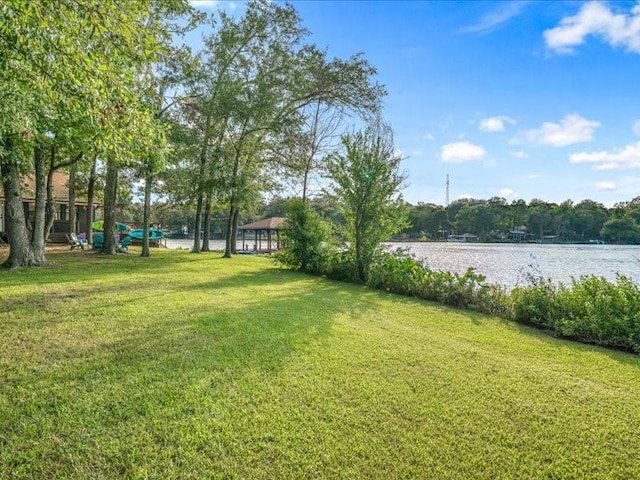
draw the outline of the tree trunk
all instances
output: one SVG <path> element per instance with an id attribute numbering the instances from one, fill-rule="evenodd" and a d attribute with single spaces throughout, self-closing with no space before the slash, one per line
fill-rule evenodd
<path id="1" fill-rule="evenodd" d="M 69 233 L 77 234 L 76 222 L 77 224 L 76 207 L 76 200 L 75 189 L 76 173 L 77 167 L 75 163 L 70 164 L 69 177 L 69 189 L 68 187 L 69 202 L 68 206 L 69 210 Z"/>
<path id="2" fill-rule="evenodd" d="M 35 213 L 33 226 L 32 247 L 33 253 L 36 263 L 41 264 L 46 263 L 44 254 L 45 246 L 45 218 L 46 196 L 46 170 L 44 148 L 40 145 L 36 145 L 34 149 L 35 185 Z"/>
<path id="3" fill-rule="evenodd" d="M 56 212 L 55 207 L 53 191 L 53 178 L 55 170 L 55 158 L 56 152 L 55 147 L 53 144 L 50 151 L 49 168 L 48 166 L 46 185 L 46 222 L 44 235 L 47 239 L 53 227 Z"/>
<path id="4" fill-rule="evenodd" d="M 0 176 L 3 180 L 3 186 L 5 201 L 5 226 L 9 239 L 9 256 L 1 266 L 10 269 L 40 265 L 36 260 L 28 235 L 21 194 L 20 173 L 17 165 L 16 154 L 12 140 L 5 137 L 2 142 L 5 151 L 0 157 Z"/>
<path id="5" fill-rule="evenodd" d="M 238 178 L 240 158 L 240 150 L 236 148 L 231 183 L 231 191 L 229 217 L 227 221 L 227 229 L 225 237 L 225 251 L 224 258 L 231 258 L 232 254 L 237 253 L 236 246 L 236 237 L 232 236 L 237 232 L 237 220 L 234 222 L 234 215 L 237 209 L 238 197 Z"/>
<path id="6" fill-rule="evenodd" d="M 355 253 L 355 259 L 357 270 L 358 277 L 360 281 L 365 282 L 365 268 L 363 256 L 363 248 L 362 229 L 361 218 L 359 213 L 357 213 L 354 227 Z"/>
<path id="7" fill-rule="evenodd" d="M 94 211 L 93 207 L 95 192 L 96 175 L 97 161 L 97 154 L 94 154 L 91 170 L 88 183 L 87 198 L 87 240 L 89 245 L 93 245 L 93 231 L 92 224 L 94 220 Z"/>
<path id="8" fill-rule="evenodd" d="M 203 201 L 204 194 L 200 191 L 198 195 L 196 206 L 195 220 L 194 231 L 194 243 L 192 249 L 192 253 L 201 253 L 201 245 L 200 232 L 202 227 L 202 223 L 201 221 L 202 217 Z"/>
<path id="9" fill-rule="evenodd" d="M 144 228 L 143 230 L 142 257 L 150 257 L 149 235 L 150 215 L 150 206 L 153 177 L 150 164 L 148 164 L 145 179 L 144 195 L 143 218 Z"/>
<path id="10" fill-rule="evenodd" d="M 306 199 L 307 193 L 308 184 L 309 168 L 305 168 L 303 179 L 303 183 L 302 198 L 303 203 L 306 203 Z"/>
<path id="11" fill-rule="evenodd" d="M 199 163 L 198 194 L 196 208 L 194 244 L 192 250 L 193 253 L 201 253 L 200 231 L 202 227 L 202 214 L 204 198 L 204 192 L 206 184 L 207 164 L 211 123 L 211 117 L 207 116 L 205 120 L 205 128 L 203 141 L 200 156 Z"/>
<path id="12" fill-rule="evenodd" d="M 231 235 L 231 254 L 237 254 L 237 234 L 239 218 L 239 207 L 235 206 L 233 210 L 232 232 Z"/>
<path id="13" fill-rule="evenodd" d="M 209 191 L 206 195 L 204 208 L 203 229 L 202 251 L 206 252 L 210 252 L 210 236 L 211 218 L 212 196 Z"/>
<path id="14" fill-rule="evenodd" d="M 53 177 L 55 170 L 50 167 L 47 174 L 46 189 L 46 215 L 45 238 L 49 235 L 54 223 L 56 210 L 55 209 L 53 190 Z"/>
<path id="15" fill-rule="evenodd" d="M 225 233 L 225 249 L 224 258 L 231 258 L 232 254 L 231 240 L 232 236 L 231 233 L 233 229 L 233 214 L 234 210 L 233 201 L 232 199 L 231 205 L 229 209 L 229 215 L 227 221 L 227 229 Z"/>
<path id="16" fill-rule="evenodd" d="M 114 159 L 110 158 L 107 161 L 104 198 L 104 207 L 103 230 L 104 239 L 102 253 L 109 255 L 115 255 L 117 251 L 117 247 L 115 225 L 118 168 Z"/>

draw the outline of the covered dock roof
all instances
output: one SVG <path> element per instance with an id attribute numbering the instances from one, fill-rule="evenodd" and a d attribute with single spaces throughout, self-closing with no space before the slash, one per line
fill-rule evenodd
<path id="1" fill-rule="evenodd" d="M 285 229 L 286 218 L 282 217 L 270 217 L 259 221 L 243 225 L 238 228 L 242 231 L 242 242 L 244 250 L 248 250 L 245 243 L 245 232 L 251 230 L 255 232 L 255 240 L 256 242 L 253 247 L 254 251 L 272 253 L 272 232 L 276 232 L 276 249 L 280 249 L 282 245 L 279 232 Z M 263 250 L 262 245 L 262 236 L 263 232 L 266 232 L 267 238 L 267 248 Z"/>

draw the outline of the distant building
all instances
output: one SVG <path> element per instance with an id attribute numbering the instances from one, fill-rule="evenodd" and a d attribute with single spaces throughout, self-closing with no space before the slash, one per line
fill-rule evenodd
<path id="1" fill-rule="evenodd" d="M 49 239 L 54 242 L 66 242 L 66 238 L 65 234 L 69 232 L 69 200 L 68 183 L 69 175 L 63 172 L 55 172 L 53 176 L 53 194 L 55 210 L 56 211 L 53 228 Z M 33 224 L 35 217 L 35 179 L 30 176 L 23 179 L 22 199 L 25 217 L 29 225 Z M 75 202 L 76 206 L 76 217 L 77 221 L 75 231 L 78 232 L 87 232 L 89 227 L 88 222 L 88 207 L 86 197 L 76 196 Z M 0 232 L 5 234 L 5 225 L 6 217 L 4 192 L 0 183 Z M 100 204 L 94 202 L 93 207 L 95 216 L 96 209 L 100 208 Z"/>
<path id="2" fill-rule="evenodd" d="M 478 236 L 468 233 L 464 233 L 466 234 L 456 235 L 450 235 L 447 240 L 450 242 L 477 242 L 478 240 Z"/>
<path id="3" fill-rule="evenodd" d="M 527 231 L 526 226 L 518 226 L 513 229 L 509 230 L 507 238 L 512 241 L 517 242 L 521 242 L 526 240 L 531 236 Z"/>

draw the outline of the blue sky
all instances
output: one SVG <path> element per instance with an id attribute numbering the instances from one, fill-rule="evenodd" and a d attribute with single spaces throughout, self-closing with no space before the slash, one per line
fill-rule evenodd
<path id="1" fill-rule="evenodd" d="M 394 128 L 396 144 L 406 158 L 403 164 L 409 184 L 403 193 L 406 201 L 444 204 L 446 175 L 450 176 L 450 201 L 463 197 L 484 198 L 499 196 L 511 200 L 538 198 L 555 202 L 590 199 L 609 205 L 640 196 L 640 2 L 488 1 L 459 2 L 431 1 L 342 1 L 292 1 L 311 33 L 310 40 L 328 51 L 331 56 L 346 57 L 361 51 L 378 70 L 378 79 L 389 91 L 384 103 L 384 117 Z M 243 3 L 203 1 L 198 8 L 224 8 L 242 11 Z"/>

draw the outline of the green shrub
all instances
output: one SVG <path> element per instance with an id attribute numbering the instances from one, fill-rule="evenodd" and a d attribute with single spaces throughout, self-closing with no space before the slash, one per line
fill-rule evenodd
<path id="1" fill-rule="evenodd" d="M 513 318 L 513 311 L 510 293 L 506 288 L 500 285 L 492 284 L 483 284 L 475 296 L 474 301 L 474 309 L 487 314 L 498 316 L 502 318 L 509 319 Z"/>
<path id="2" fill-rule="evenodd" d="M 531 285 L 514 288 L 511 292 L 511 303 L 513 319 L 517 322 L 539 326 L 550 329 L 555 330 L 556 326 L 556 321 L 560 311 L 558 300 L 558 288 L 550 280 L 540 279 L 535 279 Z"/>
<path id="3" fill-rule="evenodd" d="M 368 285 L 373 288 L 409 296 L 418 296 L 419 286 L 425 275 L 425 269 L 420 262 L 416 261 L 406 250 L 399 249 L 392 252 L 382 252 L 375 256 L 368 273 Z"/>
<path id="4" fill-rule="evenodd" d="M 586 276 L 572 282 L 571 288 L 563 288 L 558 291 L 558 299 L 560 307 L 560 316 L 557 323 L 557 329 L 560 334 L 578 339 L 586 342 L 634 350 L 640 352 L 640 290 L 629 278 L 619 275 L 615 284 L 601 277 Z"/>
<path id="5" fill-rule="evenodd" d="M 284 265 L 291 268 L 318 274 L 324 274 L 329 268 L 332 249 L 330 227 L 307 203 L 299 199 L 293 199 L 289 206 L 286 227 L 284 231 L 284 238 L 285 246 L 274 255 L 275 260 Z"/>
<path id="6" fill-rule="evenodd" d="M 433 271 L 412 257 L 406 250 L 399 249 L 392 252 L 384 252 L 376 257 L 369 272 L 369 279 L 368 283 L 370 287 L 404 295 L 413 296 L 457 307 L 470 308 L 488 313 L 503 312 L 508 309 L 508 296 L 505 289 L 501 287 L 484 285 L 485 277 L 476 273 L 471 267 L 462 275 L 439 271 Z"/>
<path id="7" fill-rule="evenodd" d="M 361 283 L 359 278 L 357 266 L 353 252 L 349 250 L 339 251 L 334 250 L 331 254 L 328 260 L 328 266 L 325 272 L 326 276 L 333 279 L 353 283 Z"/>
<path id="8" fill-rule="evenodd" d="M 473 268 L 469 268 L 465 273 L 461 275 L 456 273 L 452 274 L 449 272 L 434 272 L 436 277 L 440 277 L 438 281 L 441 297 L 439 301 L 445 304 L 458 307 L 465 308 L 473 306 L 475 298 L 485 280 L 484 276 L 476 274 Z"/>

